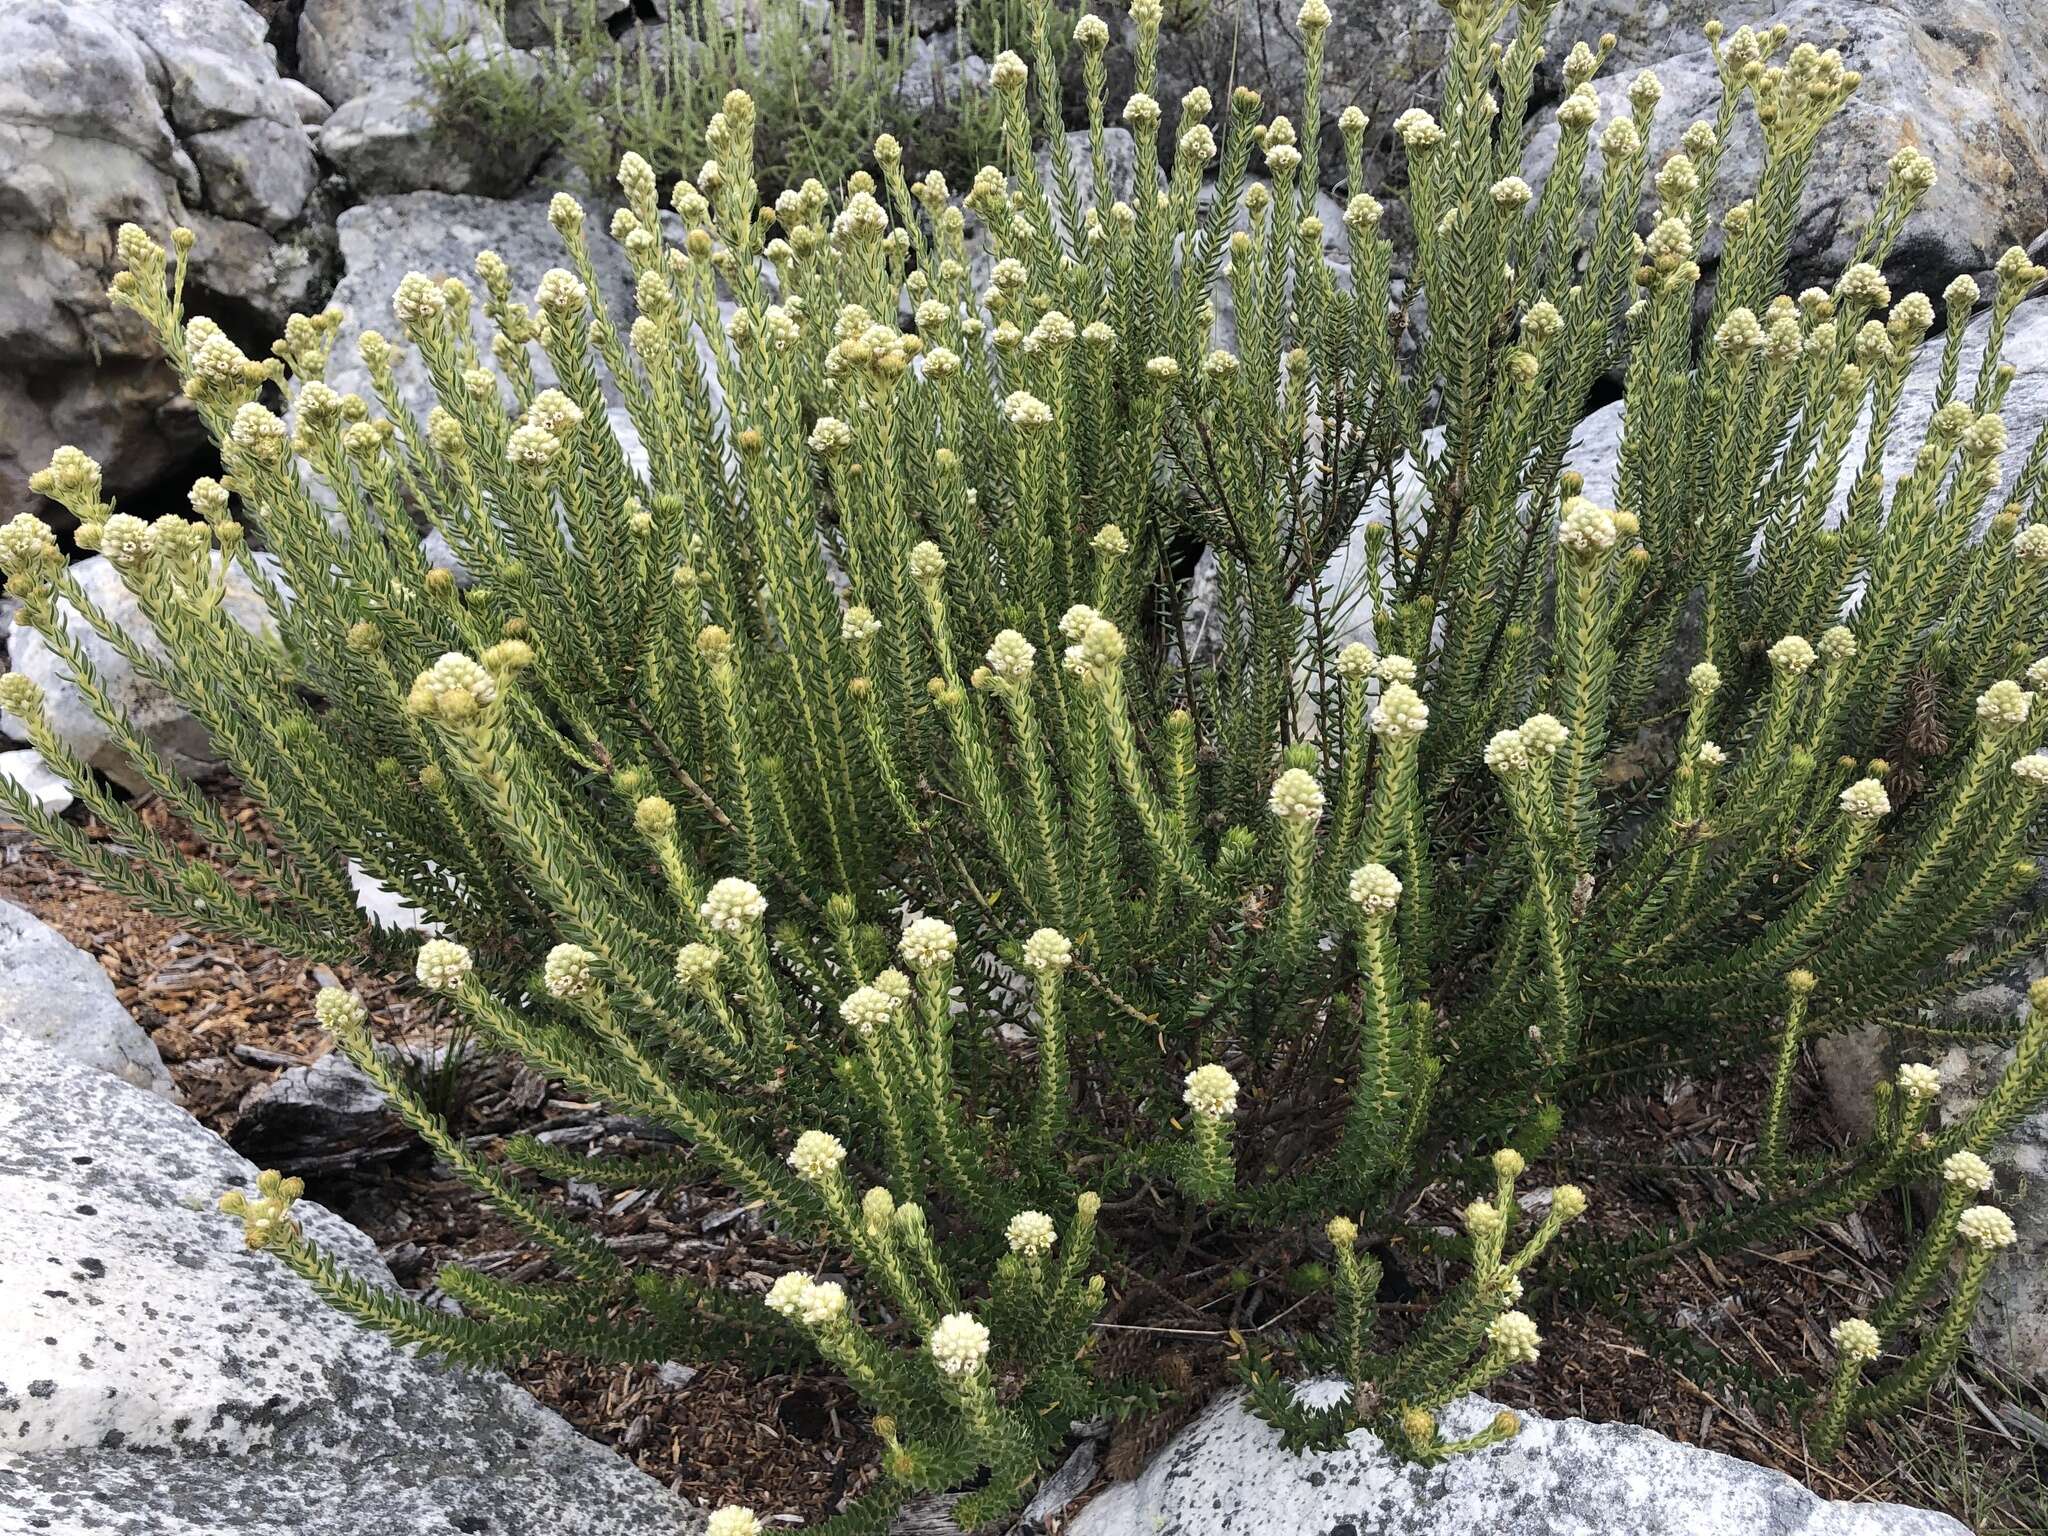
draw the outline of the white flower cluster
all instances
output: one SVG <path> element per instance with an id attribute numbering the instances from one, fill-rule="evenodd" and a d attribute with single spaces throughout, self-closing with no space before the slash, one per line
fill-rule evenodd
<path id="1" fill-rule="evenodd" d="M 920 973 L 950 963 L 958 950 L 958 935 L 952 925 L 940 919 L 921 917 L 906 925 L 897 948 L 913 971 Z"/>
<path id="2" fill-rule="evenodd" d="M 830 1176 L 838 1170 L 846 1156 L 844 1145 L 828 1132 L 808 1129 L 799 1136 L 786 1161 L 807 1182 L 817 1182 Z"/>
<path id="3" fill-rule="evenodd" d="M 1944 1159 L 1940 1174 L 1945 1183 L 1980 1194 L 1990 1189 L 1994 1180 L 1993 1170 L 1981 1156 L 1969 1151 L 1959 1151 Z"/>
<path id="4" fill-rule="evenodd" d="M 1025 1210 L 1012 1217 L 1005 1229 L 1006 1242 L 1012 1252 L 1031 1259 L 1041 1258 L 1052 1249 L 1057 1239 L 1055 1226 L 1050 1216 L 1037 1210 Z"/>
<path id="5" fill-rule="evenodd" d="M 1993 1250 L 2011 1246 L 2016 1240 L 2016 1230 L 2009 1216 L 2001 1209 L 1986 1204 L 1967 1208 L 1958 1219 L 1958 1235 L 1965 1241 L 1981 1249 Z"/>
<path id="6" fill-rule="evenodd" d="M 444 992 L 456 990 L 473 971 L 473 959 L 469 950 L 460 944 L 444 939 L 432 939 L 423 944 L 416 957 L 415 974 L 419 982 L 431 990 Z"/>
<path id="7" fill-rule="evenodd" d="M 1767 657 L 1773 668 L 1782 673 L 1796 677 L 1805 674 L 1816 661 L 1816 653 L 1812 645 L 1801 636 L 1791 635 L 1781 638 L 1768 649 Z"/>
<path id="8" fill-rule="evenodd" d="M 680 947 L 675 962 L 675 974 L 681 984 L 693 990 L 708 988 L 714 983 L 724 958 L 716 948 L 700 942 L 691 942 Z"/>
<path id="9" fill-rule="evenodd" d="M 1370 718 L 1370 726 L 1375 733 L 1393 740 L 1413 739 L 1420 736 L 1427 727 L 1429 714 L 1427 706 L 1409 683 L 1396 681 L 1385 685 Z M 1381 660 L 1381 677 L 1386 678 L 1386 662 L 1396 659 L 1389 657 Z"/>
<path id="10" fill-rule="evenodd" d="M 849 643 L 863 644 L 873 639 L 881 629 L 881 623 L 866 605 L 854 604 L 847 608 L 842 617 L 841 638 Z"/>
<path id="11" fill-rule="evenodd" d="M 1403 888 L 1401 882 L 1391 869 L 1378 862 L 1369 862 L 1353 871 L 1348 882 L 1348 897 L 1367 917 L 1385 917 L 1394 912 Z"/>
<path id="12" fill-rule="evenodd" d="M 1209 1063 L 1192 1070 L 1184 1079 L 1184 1101 L 1197 1114 L 1213 1120 L 1220 1120 L 1233 1114 L 1236 1108 L 1239 1086 L 1235 1078 L 1220 1064 Z"/>
<path id="13" fill-rule="evenodd" d="M 742 878 L 724 876 L 714 884 L 699 907 L 699 916 L 708 928 L 716 932 L 737 934 L 761 920 L 767 909 L 766 899 L 755 884 Z"/>
<path id="14" fill-rule="evenodd" d="M 899 999 L 869 984 L 860 987 L 841 1002 L 840 1011 L 842 1019 L 864 1039 L 871 1038 L 891 1021 L 901 1006 Z"/>
<path id="15" fill-rule="evenodd" d="M 561 943 L 549 950 L 543 966 L 543 982 L 546 992 L 558 999 L 572 999 L 586 995 L 595 983 L 598 957 L 588 949 L 572 943 Z"/>
<path id="16" fill-rule="evenodd" d="M 1558 537 L 1560 545 L 1577 555 L 1593 555 L 1612 549 L 1619 536 L 1614 514 L 1581 495 L 1568 498 L 1563 506 Z"/>
<path id="17" fill-rule="evenodd" d="M 1865 778 L 1851 785 L 1840 794 L 1839 803 L 1844 813 L 1857 821 L 1873 822 L 1891 812 L 1891 802 L 1881 782 L 1875 778 Z"/>
<path id="18" fill-rule="evenodd" d="M 1830 1339 L 1839 1358 L 1859 1363 L 1875 1360 L 1879 1352 L 1881 1340 L 1876 1328 L 1866 1320 L 1859 1318 L 1848 1318 L 1835 1323 L 1830 1331 Z"/>
<path id="19" fill-rule="evenodd" d="M 2034 696 L 2021 688 L 2018 683 L 2009 679 L 2002 679 L 1991 684 L 1976 700 L 1977 718 L 1988 727 L 1995 729 L 2010 729 L 2025 723 L 2030 714 Z"/>
<path id="20" fill-rule="evenodd" d="M 714 1510 L 708 1518 L 704 1536 L 762 1536 L 763 1527 L 752 1509 L 738 1505 L 727 1505 Z"/>
<path id="21" fill-rule="evenodd" d="M 929 1340 L 930 1351 L 940 1370 L 946 1375 L 955 1379 L 969 1377 L 981 1369 L 989 1352 L 990 1338 L 988 1329 L 969 1313 L 960 1312 L 946 1315 L 935 1326 Z"/>
<path id="22" fill-rule="evenodd" d="M 1536 1325 L 1526 1314 L 1518 1310 L 1509 1310 L 1501 1314 L 1488 1326 L 1488 1341 L 1511 1362 L 1532 1363 L 1538 1358 L 1542 1341 Z"/>
<path id="23" fill-rule="evenodd" d="M 1044 978 L 1064 972 L 1073 962 L 1073 947 L 1071 941 L 1057 930 L 1050 927 L 1041 927 L 1032 933 L 1023 943 L 1023 962 L 1026 969 L 1036 976 Z"/>
<path id="24" fill-rule="evenodd" d="M 1275 818 L 1285 822 L 1311 826 L 1321 819 L 1325 806 L 1325 794 L 1314 776 L 1304 769 L 1292 768 L 1283 772 L 1276 780 L 1269 794 L 1269 811 Z"/>
<path id="25" fill-rule="evenodd" d="M 316 1020 L 329 1034 L 340 1034 L 359 1030 L 367 1024 L 368 1016 L 367 1008 L 357 996 L 341 987 L 322 987 L 316 995 L 314 1010 Z"/>
<path id="26" fill-rule="evenodd" d="M 1940 1095 L 1942 1084 L 1941 1075 L 1935 1067 L 1924 1063 L 1906 1063 L 1899 1066 L 1896 1073 L 1897 1088 L 1911 1099 L 1924 1102 L 1931 1101 Z"/>
<path id="27" fill-rule="evenodd" d="M 1004 629 L 995 636 L 984 655 L 988 665 L 995 675 L 1006 680 L 1020 680 L 1032 674 L 1037 649 L 1016 629 Z"/>

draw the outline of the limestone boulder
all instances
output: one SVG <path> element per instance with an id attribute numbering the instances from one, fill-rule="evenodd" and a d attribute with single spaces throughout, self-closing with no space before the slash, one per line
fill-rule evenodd
<path id="1" fill-rule="evenodd" d="M 180 1097 L 154 1043 L 118 1001 L 113 985 L 98 963 L 28 911 L 0 900 L 0 1030 L 36 1041 L 76 1064 L 102 1071 L 174 1102 Z"/>

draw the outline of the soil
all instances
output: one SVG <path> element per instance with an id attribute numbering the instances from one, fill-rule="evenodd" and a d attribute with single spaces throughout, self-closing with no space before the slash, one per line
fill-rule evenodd
<path id="1" fill-rule="evenodd" d="M 1896 1499 L 1951 1510 L 1985 1536 L 2039 1536 L 2048 1498 L 2048 1405 L 2039 1394 L 1971 1359 L 1921 1409 L 1854 1432 L 1839 1459 L 1824 1467 L 1808 1459 L 1798 1423 L 1772 1404 L 1773 1385 L 1824 1373 L 1826 1320 L 1866 1308 L 1910 1241 L 1910 1210 L 1868 1212 L 1785 1244 L 1721 1259 L 1691 1253 L 1666 1265 L 1634 1303 L 1650 1321 L 1631 1327 L 1610 1316 L 1562 1316 L 1531 1295 L 1546 1340 L 1541 1362 L 1502 1379 L 1492 1394 L 1519 1410 L 1644 1425 L 1670 1436 L 1785 1470 L 1833 1498 Z M 25 907 L 100 961 L 123 1003 L 157 1044 L 193 1114 L 220 1134 L 232 1134 L 248 1096 L 288 1067 L 314 1062 L 332 1045 L 310 1014 L 315 988 L 338 981 L 360 992 L 384 1040 L 426 1046 L 449 1044 L 449 1023 L 395 978 L 312 966 L 260 947 L 218 941 L 128 907 L 9 830 L 0 828 L 0 897 Z M 829 1516 L 875 1478 L 877 1450 L 855 1396 L 830 1374 L 754 1377 L 715 1361 L 615 1368 L 551 1355 L 512 1373 L 571 1422 L 700 1505 L 742 1500 L 789 1523 Z M 1659 1093 L 1616 1105 L 1599 1132 L 1566 1139 L 1524 1182 L 1527 1188 L 1569 1178 L 1588 1187 L 1597 1220 L 1612 1231 L 1653 1230 L 1736 1197 L 1744 1175 L 1724 1165 L 1752 1157 L 1757 1084 L 1725 1072 L 1708 1083 L 1676 1078 Z M 541 1256 L 394 1124 L 304 1169 L 310 1193 L 373 1236 L 402 1286 L 430 1295 L 437 1266 L 454 1259 L 512 1280 L 543 1274 Z M 1227 1330 L 1268 1326 L 1299 1298 L 1233 1284 L 1228 1264 L 1205 1286 L 1198 1244 L 1182 1296 L 1168 1299 L 1140 1275 L 1112 1264 L 1103 1353 L 1169 1387 L 1175 1403 L 1154 1419 L 1115 1430 L 1105 1462 L 1112 1475 L 1128 1475 L 1194 1411 L 1226 1373 Z M 634 1260 L 757 1291 L 806 1259 L 713 1182 L 661 1192 L 542 1186 Z M 469 1057 L 444 1085 L 460 1132 L 486 1151 L 520 1131 L 614 1155 L 646 1150 L 633 1127 L 515 1065 Z M 1419 1245 L 1392 1253 L 1389 1309 L 1416 1308 L 1445 1278 Z M 1817 1085 L 1807 1082 L 1797 1123 L 1826 1135 Z M 1450 1191 L 1417 1211 L 1419 1232 L 1454 1208 Z"/>

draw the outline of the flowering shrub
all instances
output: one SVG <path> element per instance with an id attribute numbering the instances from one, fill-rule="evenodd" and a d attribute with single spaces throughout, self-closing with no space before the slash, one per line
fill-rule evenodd
<path id="1" fill-rule="evenodd" d="M 252 360 L 179 304 L 189 243 L 124 230 L 114 298 L 155 325 L 228 466 L 149 526 L 103 503 L 96 465 L 67 449 L 39 480 L 123 574 L 163 643 L 146 650 L 95 610 L 34 518 L 0 534 L 8 583 L 152 787 L 217 849 L 191 861 L 108 793 L 53 734 L 27 679 L 0 681 L 0 699 L 133 859 L 10 796 L 11 810 L 98 878 L 155 908 L 311 957 L 401 962 L 496 1048 L 657 1127 L 818 1255 L 762 1298 L 626 1263 L 501 1165 L 470 1149 L 375 1050 L 360 1001 L 323 991 L 318 1018 L 439 1154 L 554 1256 L 558 1278 L 532 1286 L 446 1269 L 459 1317 L 369 1288 L 331 1265 L 291 1220 L 292 1180 L 230 1198 L 249 1235 L 367 1323 L 468 1361 L 568 1346 L 620 1361 L 720 1352 L 829 1361 L 875 1408 L 885 1476 L 838 1528 L 876 1530 L 911 1491 L 965 1487 L 968 1526 L 1014 1507 L 1074 1417 L 1143 1404 L 1093 1350 L 1107 1256 L 1172 1284 L 1191 1242 L 1256 1275 L 1281 1246 L 1326 1245 L 1326 1295 L 1235 1346 L 1254 1403 L 1300 1448 L 1367 1426 L 1424 1461 L 1513 1435 L 1514 1415 L 1450 1444 L 1436 1410 L 1538 1354 L 1525 1286 L 1592 1295 L 1687 1248 L 1723 1249 L 1844 1215 L 1911 1181 L 1938 1181 L 1940 1207 L 1882 1310 L 1836 1325 L 1837 1370 L 1813 1392 L 1817 1439 L 1913 1400 L 1950 1362 L 2008 1220 L 1983 1200 L 1991 1143 L 2048 1090 L 2048 987 L 1996 1091 L 1936 1130 L 1937 1073 L 1908 1064 L 1863 1145 L 1832 1161 L 1792 1138 L 1789 1088 L 1804 1042 L 1916 1011 L 2038 943 L 2044 919 L 1953 960 L 2028 888 L 2048 769 L 2040 744 L 2048 446 L 1977 538 L 2005 450 L 1999 335 L 2042 271 L 2016 251 L 1999 264 L 1982 369 L 1959 375 L 1973 283 L 1950 285 L 1938 405 L 1909 475 L 1888 485 L 1879 458 L 1935 307 L 1888 291 L 1879 269 L 1934 169 L 1904 149 L 1855 262 L 1830 291 L 1774 293 L 1805 167 L 1856 75 L 1780 31 L 1712 30 L 1727 96 L 1656 172 L 1649 235 L 1635 233 L 1656 79 L 1602 125 L 1585 44 L 1567 56 L 1558 153 L 1537 191 L 1519 175 L 1544 4 L 1495 49 L 1504 4 L 1460 0 L 1442 113 L 1401 116 L 1425 330 L 1404 355 L 1380 204 L 1353 194 L 1333 265 L 1305 172 L 1329 9 L 1303 5 L 1310 86 L 1297 118 L 1191 91 L 1169 131 L 1153 88 L 1158 0 L 1137 0 L 1136 187 L 1109 178 L 1101 20 L 1080 21 L 1095 201 L 1082 199 L 1053 82 L 1006 53 L 993 67 L 1006 153 L 958 202 L 886 141 L 836 196 L 814 182 L 757 206 L 751 101 L 728 96 L 669 243 L 655 177 L 629 154 L 611 227 L 638 279 L 631 319 L 601 301 L 580 206 L 553 205 L 567 255 L 526 305 L 488 251 L 474 278 L 407 276 L 393 301 L 399 341 L 363 335 L 374 402 L 322 382 L 335 317 L 295 318 L 272 359 Z M 1755 1198 L 1672 1233 L 1566 1238 L 1587 1195 L 1521 1188 L 1568 1118 L 1628 1086 L 1761 1061 Z M 276 852 L 252 840 L 108 707 L 60 603 L 191 708 L 265 809 Z M 1375 1308 L 1390 1241 L 1415 1239 L 1422 1194 L 1462 1188 L 1461 1280 L 1404 1327 Z M 1560 469 L 1588 390 L 1611 368 L 1626 378 L 1616 509 Z M 1721 145 L 1751 111 L 1768 149 L 1755 195 L 1715 213 Z M 417 905 L 443 936 L 364 930 L 345 860 Z M 672 1162 L 596 1169 L 524 1138 L 511 1158 L 542 1177 L 672 1183 Z M 274 640 L 222 616 L 231 568 L 269 600 Z M 1346 540 L 1363 550 L 1364 594 L 1343 603 L 1323 573 Z M 1311 1410 L 1285 1384 L 1301 1369 L 1341 1375 L 1350 1393 Z M 427 566 L 414 518 L 438 529 L 476 583 Z M 439 401 L 423 421 L 402 405 L 399 370 L 424 369 Z M 1334 126 L 1355 169 L 1367 126 L 1349 111 Z M 1176 578 L 1176 553 L 1201 545 L 1215 574 Z M 1719 275 L 1706 296 L 1697 255 L 1718 225 Z"/>

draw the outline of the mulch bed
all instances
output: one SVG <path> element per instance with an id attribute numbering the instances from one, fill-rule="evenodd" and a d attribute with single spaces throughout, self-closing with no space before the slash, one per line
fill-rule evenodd
<path id="1" fill-rule="evenodd" d="M 2048 1403 L 1972 1361 L 1923 1408 L 1853 1435 L 1839 1460 L 1824 1468 L 1807 1460 L 1798 1426 L 1751 1387 L 1823 1374 L 1828 1321 L 1867 1304 L 1909 1240 L 1910 1211 L 1892 1208 L 1725 1260 L 1692 1253 L 1662 1268 L 1638 1299 L 1652 1315 L 1737 1368 L 1709 1373 L 1670 1364 L 1609 1317 L 1538 1316 L 1547 1340 L 1541 1362 L 1500 1382 L 1494 1394 L 1516 1409 L 1648 1426 L 1670 1436 L 1785 1470 L 1832 1497 L 1892 1499 L 1951 1509 L 1985 1536 L 2038 1536 L 2048 1504 Z M 225 1136 L 253 1089 L 330 1049 L 309 1008 L 316 987 L 338 981 L 363 995 L 385 1040 L 445 1045 L 450 1029 L 432 1007 L 390 978 L 308 965 L 263 948 L 211 940 L 105 894 L 11 830 L 0 829 L 0 897 L 27 908 L 101 962 L 124 1005 L 155 1041 L 195 1116 Z M 742 1500 L 792 1523 L 830 1514 L 874 1479 L 877 1450 L 855 1396 L 830 1375 L 749 1376 L 718 1362 L 619 1368 L 548 1356 L 513 1373 L 543 1401 L 684 1496 L 705 1505 Z M 1756 1084 L 1726 1073 L 1709 1082 L 1679 1080 L 1617 1109 L 1599 1132 L 1565 1139 L 1527 1185 L 1572 1178 L 1594 1194 L 1594 1219 L 1616 1232 L 1656 1229 L 1731 1198 L 1742 1176 L 1697 1170 L 1751 1156 Z M 440 1264 L 456 1260 L 513 1280 L 541 1275 L 544 1262 L 530 1244 L 400 1134 L 388 1134 L 308 1175 L 309 1193 L 370 1233 L 403 1286 L 427 1291 Z M 613 1196 L 580 1186 L 555 1192 L 631 1259 L 758 1291 L 804 1259 L 716 1184 Z M 1188 1304 L 1141 1298 L 1118 1309 L 1103 1351 L 1178 1392 L 1180 1407 L 1114 1433 L 1106 1463 L 1113 1474 L 1133 1472 L 1223 1378 L 1226 1329 L 1264 1322 L 1289 1302 L 1218 1284 Z M 474 1060 L 455 1078 L 456 1125 L 481 1148 L 521 1130 L 616 1155 L 641 1150 L 632 1127 L 512 1064 Z M 1438 1281 L 1429 1261 L 1404 1254 L 1409 1280 L 1425 1293 Z M 1825 1126 L 1810 1083 L 1799 1124 Z M 1142 1289 L 1110 1267 L 1111 1294 Z"/>

